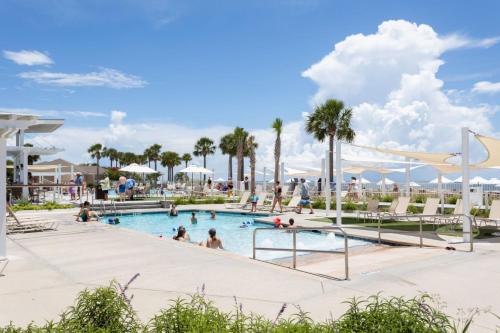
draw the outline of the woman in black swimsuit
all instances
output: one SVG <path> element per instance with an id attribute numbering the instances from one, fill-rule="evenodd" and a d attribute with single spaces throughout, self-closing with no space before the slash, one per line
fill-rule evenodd
<path id="1" fill-rule="evenodd" d="M 281 214 L 283 212 L 282 201 L 282 188 L 279 181 L 277 181 L 275 182 L 274 193 L 274 197 L 272 207 L 270 212 L 273 213 L 276 203 L 279 203 L 280 211 Z"/>

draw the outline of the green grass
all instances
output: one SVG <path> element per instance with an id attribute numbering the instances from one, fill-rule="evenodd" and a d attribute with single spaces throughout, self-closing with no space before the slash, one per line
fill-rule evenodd
<path id="1" fill-rule="evenodd" d="M 203 285 L 201 293 L 197 293 L 189 298 L 179 298 L 170 302 L 166 308 L 162 309 L 147 322 L 142 322 L 133 308 L 131 302 L 133 296 L 128 296 L 127 291 L 130 284 L 138 275 L 137 273 L 128 283 L 123 286 L 114 281 L 107 287 L 99 287 L 92 290 L 86 289 L 78 295 L 73 306 L 62 313 L 58 321 L 51 321 L 41 326 L 31 324 L 23 328 L 11 324 L 0 329 L 0 333 L 89 333 L 93 332 L 106 333 L 170 333 L 284 333 L 353 333 L 372 332 L 377 333 L 394 332 L 423 333 L 467 332 L 477 311 L 473 312 L 464 318 L 457 320 L 447 315 L 442 309 L 441 305 L 425 294 L 412 298 L 386 297 L 379 295 L 345 301 L 349 309 L 337 319 L 331 318 L 325 321 L 319 322 L 312 320 L 310 315 L 297 305 L 291 306 L 285 303 L 276 312 L 273 320 L 245 311 L 245 305 L 234 298 L 234 311 L 226 312 L 219 309 L 205 297 Z"/>
<path id="2" fill-rule="evenodd" d="M 462 237 L 462 224 L 450 224 L 444 225 L 440 224 L 424 223 L 422 226 L 422 230 L 426 232 L 433 232 L 444 235 Z M 419 222 L 411 221 L 397 221 L 385 220 L 381 225 L 381 229 L 388 229 L 406 232 L 419 232 Z M 365 224 L 362 218 L 358 219 L 351 217 L 342 217 L 342 223 L 348 225 L 357 225 L 369 228 L 378 228 L 378 220 L 371 220 L 367 219 Z M 491 233 L 500 232 L 500 230 L 492 227 L 485 227 L 475 228 L 474 226 L 473 231 L 474 238 L 479 239 L 484 239 L 494 237 Z M 315 218 L 309 220 L 318 222 L 333 223 L 336 221 L 334 217 L 323 217 L 321 218 Z"/>

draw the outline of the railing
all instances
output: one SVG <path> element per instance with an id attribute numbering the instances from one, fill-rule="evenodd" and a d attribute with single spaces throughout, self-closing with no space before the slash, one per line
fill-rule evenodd
<path id="1" fill-rule="evenodd" d="M 419 223 L 419 247 L 422 248 L 423 246 L 423 222 L 431 222 L 438 220 L 444 220 L 459 221 L 461 217 L 467 219 L 469 222 L 469 231 L 462 231 L 463 234 L 469 234 L 470 243 L 469 252 L 473 252 L 473 227 L 475 223 L 475 217 L 461 214 L 445 215 L 422 215 L 418 214 L 400 215 L 387 215 L 379 214 L 377 229 L 378 233 L 378 242 L 380 245 L 382 241 L 381 236 L 382 233 L 394 233 L 395 228 L 390 231 L 382 231 L 381 225 L 384 220 L 397 220 L 406 219 L 410 221 L 418 219 Z M 396 230 L 399 232 L 407 232 L 402 230 Z"/>
<path id="2" fill-rule="evenodd" d="M 41 203 L 39 202 L 53 201 L 58 202 L 67 199 L 67 202 L 71 200 L 69 192 L 70 188 L 75 189 L 75 197 L 78 197 L 79 202 L 81 203 L 83 199 L 83 187 L 71 184 L 56 184 L 52 185 L 42 184 L 31 185 L 13 184 L 6 186 L 8 196 L 8 200 L 11 204 L 13 200 L 19 200 L 25 198 L 33 202 Z M 87 201 L 88 199 L 88 192 L 87 194 Z"/>
<path id="3" fill-rule="evenodd" d="M 285 229 L 259 228 L 254 229 L 253 234 L 253 259 L 257 260 L 256 255 L 256 251 L 272 251 L 291 252 L 293 253 L 292 260 L 292 265 L 293 269 L 311 274 L 318 275 L 333 279 L 337 279 L 334 277 L 313 273 L 297 269 L 297 253 L 328 253 L 333 254 L 342 253 L 344 254 L 345 270 L 345 280 L 349 280 L 349 271 L 348 248 L 348 236 L 342 227 L 334 226 L 327 227 L 315 227 L 317 228 L 300 227 Z M 340 230 L 344 237 L 344 251 L 332 250 L 299 249 L 298 250 L 296 244 L 297 232 L 304 231 L 333 231 L 335 230 Z M 257 232 L 262 230 L 269 231 L 278 231 L 292 233 L 292 248 L 282 248 L 260 247 L 256 247 L 256 236 Z"/>

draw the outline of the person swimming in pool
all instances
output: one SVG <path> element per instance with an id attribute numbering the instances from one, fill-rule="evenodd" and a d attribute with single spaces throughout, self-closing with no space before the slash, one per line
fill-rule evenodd
<path id="1" fill-rule="evenodd" d="M 177 209 L 176 211 L 176 207 L 173 203 L 172 205 L 169 213 L 169 216 L 173 217 L 178 216 Z"/>
<path id="2" fill-rule="evenodd" d="M 197 218 L 195 212 L 192 212 L 191 215 L 191 223 L 193 224 L 197 224 L 198 220 L 197 222 Z"/>
<path id="3" fill-rule="evenodd" d="M 184 226 L 179 226 L 178 230 L 177 235 L 172 238 L 177 241 L 182 241 L 182 242 L 186 241 L 190 241 L 190 238 Z"/>
<path id="4" fill-rule="evenodd" d="M 222 240 L 216 236 L 216 230 L 215 228 L 211 228 L 208 233 L 209 233 L 209 236 L 204 245 L 208 248 L 215 249 L 224 249 L 222 244 Z M 199 244 L 203 246 L 203 243 L 201 243 Z"/>
<path id="5" fill-rule="evenodd" d="M 213 209 L 210 213 L 210 219 L 212 220 L 216 220 L 216 213 Z"/>

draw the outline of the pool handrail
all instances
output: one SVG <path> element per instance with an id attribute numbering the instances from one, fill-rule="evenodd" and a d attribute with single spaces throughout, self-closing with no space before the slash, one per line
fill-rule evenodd
<path id="1" fill-rule="evenodd" d="M 423 219 L 442 219 L 457 218 L 458 221 L 462 217 L 467 219 L 469 221 L 469 225 L 470 231 L 463 231 L 461 232 L 470 235 L 469 248 L 469 252 L 473 252 L 474 247 L 473 244 L 473 227 L 475 223 L 475 216 L 470 216 L 462 214 L 452 214 L 444 216 L 440 214 L 430 215 L 417 214 L 395 215 L 385 215 L 379 214 L 377 227 L 378 235 L 378 243 L 381 244 L 381 233 L 391 233 L 391 231 L 381 231 L 381 225 L 384 220 L 389 220 L 406 219 L 408 220 L 418 218 L 419 222 L 419 247 L 422 248 L 423 246 Z"/>
<path id="2" fill-rule="evenodd" d="M 276 251 L 293 252 L 292 268 L 298 271 L 296 262 L 297 256 L 297 252 L 316 253 L 329 253 L 333 254 L 344 253 L 345 276 L 345 280 L 349 280 L 348 239 L 348 235 L 341 226 L 328 226 L 326 227 L 304 227 L 284 228 L 280 229 L 278 228 L 255 228 L 253 231 L 253 254 L 252 258 L 256 261 L 256 251 Z M 336 231 L 336 229 L 340 231 L 344 237 L 344 251 L 332 250 L 325 250 L 303 249 L 297 249 L 296 244 L 296 236 L 298 231 Z M 290 248 L 256 247 L 256 235 L 259 230 L 274 231 L 278 231 L 290 233 L 293 233 L 292 243 L 293 247 Z M 328 278 L 336 279 L 330 276 L 322 275 Z M 318 275 L 314 273 L 306 272 L 311 274 Z M 306 271 L 298 270 L 304 272 Z"/>

